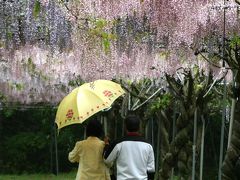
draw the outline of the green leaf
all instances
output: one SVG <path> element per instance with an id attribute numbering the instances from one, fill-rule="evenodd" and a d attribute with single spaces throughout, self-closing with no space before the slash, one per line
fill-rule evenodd
<path id="1" fill-rule="evenodd" d="M 108 33 L 104 32 L 102 32 L 101 35 L 103 39 L 108 39 Z"/>
<path id="2" fill-rule="evenodd" d="M 103 44 L 105 53 L 108 53 L 110 49 L 110 41 L 106 38 L 104 39 L 103 40 Z"/>
<path id="3" fill-rule="evenodd" d="M 96 20 L 96 21 L 95 25 L 96 23 L 96 28 L 100 28 L 100 29 L 104 28 L 107 24 L 107 21 L 103 19 L 100 19 Z"/>
<path id="4" fill-rule="evenodd" d="M 233 48 L 236 46 L 240 46 L 240 36 L 236 35 L 233 35 L 235 36 L 231 39 L 230 43 L 230 47 Z"/>
<path id="5" fill-rule="evenodd" d="M 109 33 L 108 35 L 108 39 L 113 40 L 117 39 L 117 35 L 112 33 Z"/>
<path id="6" fill-rule="evenodd" d="M 16 83 L 15 85 L 17 90 L 20 91 L 24 89 L 24 85 L 19 83 Z"/>
<path id="7" fill-rule="evenodd" d="M 7 31 L 7 37 L 8 39 L 12 39 L 13 37 L 13 33 L 9 31 Z"/>
<path id="8" fill-rule="evenodd" d="M 7 99 L 5 95 L 1 92 L 0 93 L 0 103 L 4 104 L 5 102 L 6 104 Z"/>
<path id="9" fill-rule="evenodd" d="M 35 72 L 36 66 L 33 62 L 31 58 L 28 58 L 28 60 L 27 64 L 28 68 L 31 72 Z"/>
<path id="10" fill-rule="evenodd" d="M 3 112 L 4 116 L 7 118 L 11 117 L 11 115 L 12 117 L 15 111 L 12 109 L 5 109 Z"/>
<path id="11" fill-rule="evenodd" d="M 41 5 L 39 1 L 40 0 L 36 0 L 34 5 L 33 14 L 34 18 L 37 18 L 39 14 L 41 9 Z"/>

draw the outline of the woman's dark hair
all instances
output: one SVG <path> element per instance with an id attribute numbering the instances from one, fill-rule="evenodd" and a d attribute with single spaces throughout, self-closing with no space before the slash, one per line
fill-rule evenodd
<path id="1" fill-rule="evenodd" d="M 87 138 L 89 136 L 94 136 L 100 138 L 104 135 L 103 128 L 101 124 L 98 120 L 94 119 L 91 119 L 88 123 L 86 129 L 86 134 Z"/>
<path id="2" fill-rule="evenodd" d="M 131 132 L 135 132 L 139 130 L 140 125 L 140 121 L 139 117 L 133 114 L 129 115 L 128 115 L 125 120 L 126 127 L 127 131 Z"/>

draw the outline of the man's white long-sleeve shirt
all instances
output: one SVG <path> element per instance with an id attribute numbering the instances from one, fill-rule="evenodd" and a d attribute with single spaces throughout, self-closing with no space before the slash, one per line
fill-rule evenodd
<path id="1" fill-rule="evenodd" d="M 110 165 L 115 161 L 116 161 L 117 171 L 117 179 L 120 180 L 147 180 L 148 178 L 148 173 L 154 173 L 155 171 L 154 154 L 152 146 L 148 143 L 140 136 L 135 133 L 129 133 L 128 136 L 127 136 L 116 142 L 111 145 L 110 146 L 107 150 L 104 155 L 105 161 L 106 164 Z"/>

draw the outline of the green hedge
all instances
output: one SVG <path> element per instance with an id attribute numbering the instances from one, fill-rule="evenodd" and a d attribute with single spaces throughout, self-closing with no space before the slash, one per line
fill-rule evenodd
<path id="1" fill-rule="evenodd" d="M 55 172 L 55 157 L 54 134 L 54 122 L 56 110 L 49 107 L 45 107 L 43 108 L 34 108 L 22 110 L 15 108 L 5 108 L 0 111 L 0 132 L 1 138 L 0 155 L 0 173 L 8 173 L 19 174 L 24 173 Z M 59 171 L 70 171 L 72 168 L 78 166 L 68 162 L 68 153 L 74 145 L 76 140 L 83 138 L 83 133 L 84 131 L 83 126 L 75 125 L 63 128 L 57 136 L 58 151 Z"/>

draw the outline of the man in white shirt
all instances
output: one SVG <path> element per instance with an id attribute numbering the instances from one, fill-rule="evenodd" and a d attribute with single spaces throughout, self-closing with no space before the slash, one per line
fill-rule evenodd
<path id="1" fill-rule="evenodd" d="M 155 168 L 154 157 L 154 153 L 151 144 L 147 143 L 145 139 L 140 136 L 139 132 L 140 120 L 137 116 L 133 115 L 129 115 L 125 120 L 127 135 L 121 139 L 108 146 L 104 154 L 105 163 L 108 165 L 112 165 L 116 160 L 117 174 L 117 180 L 141 180 L 154 179 Z"/>

